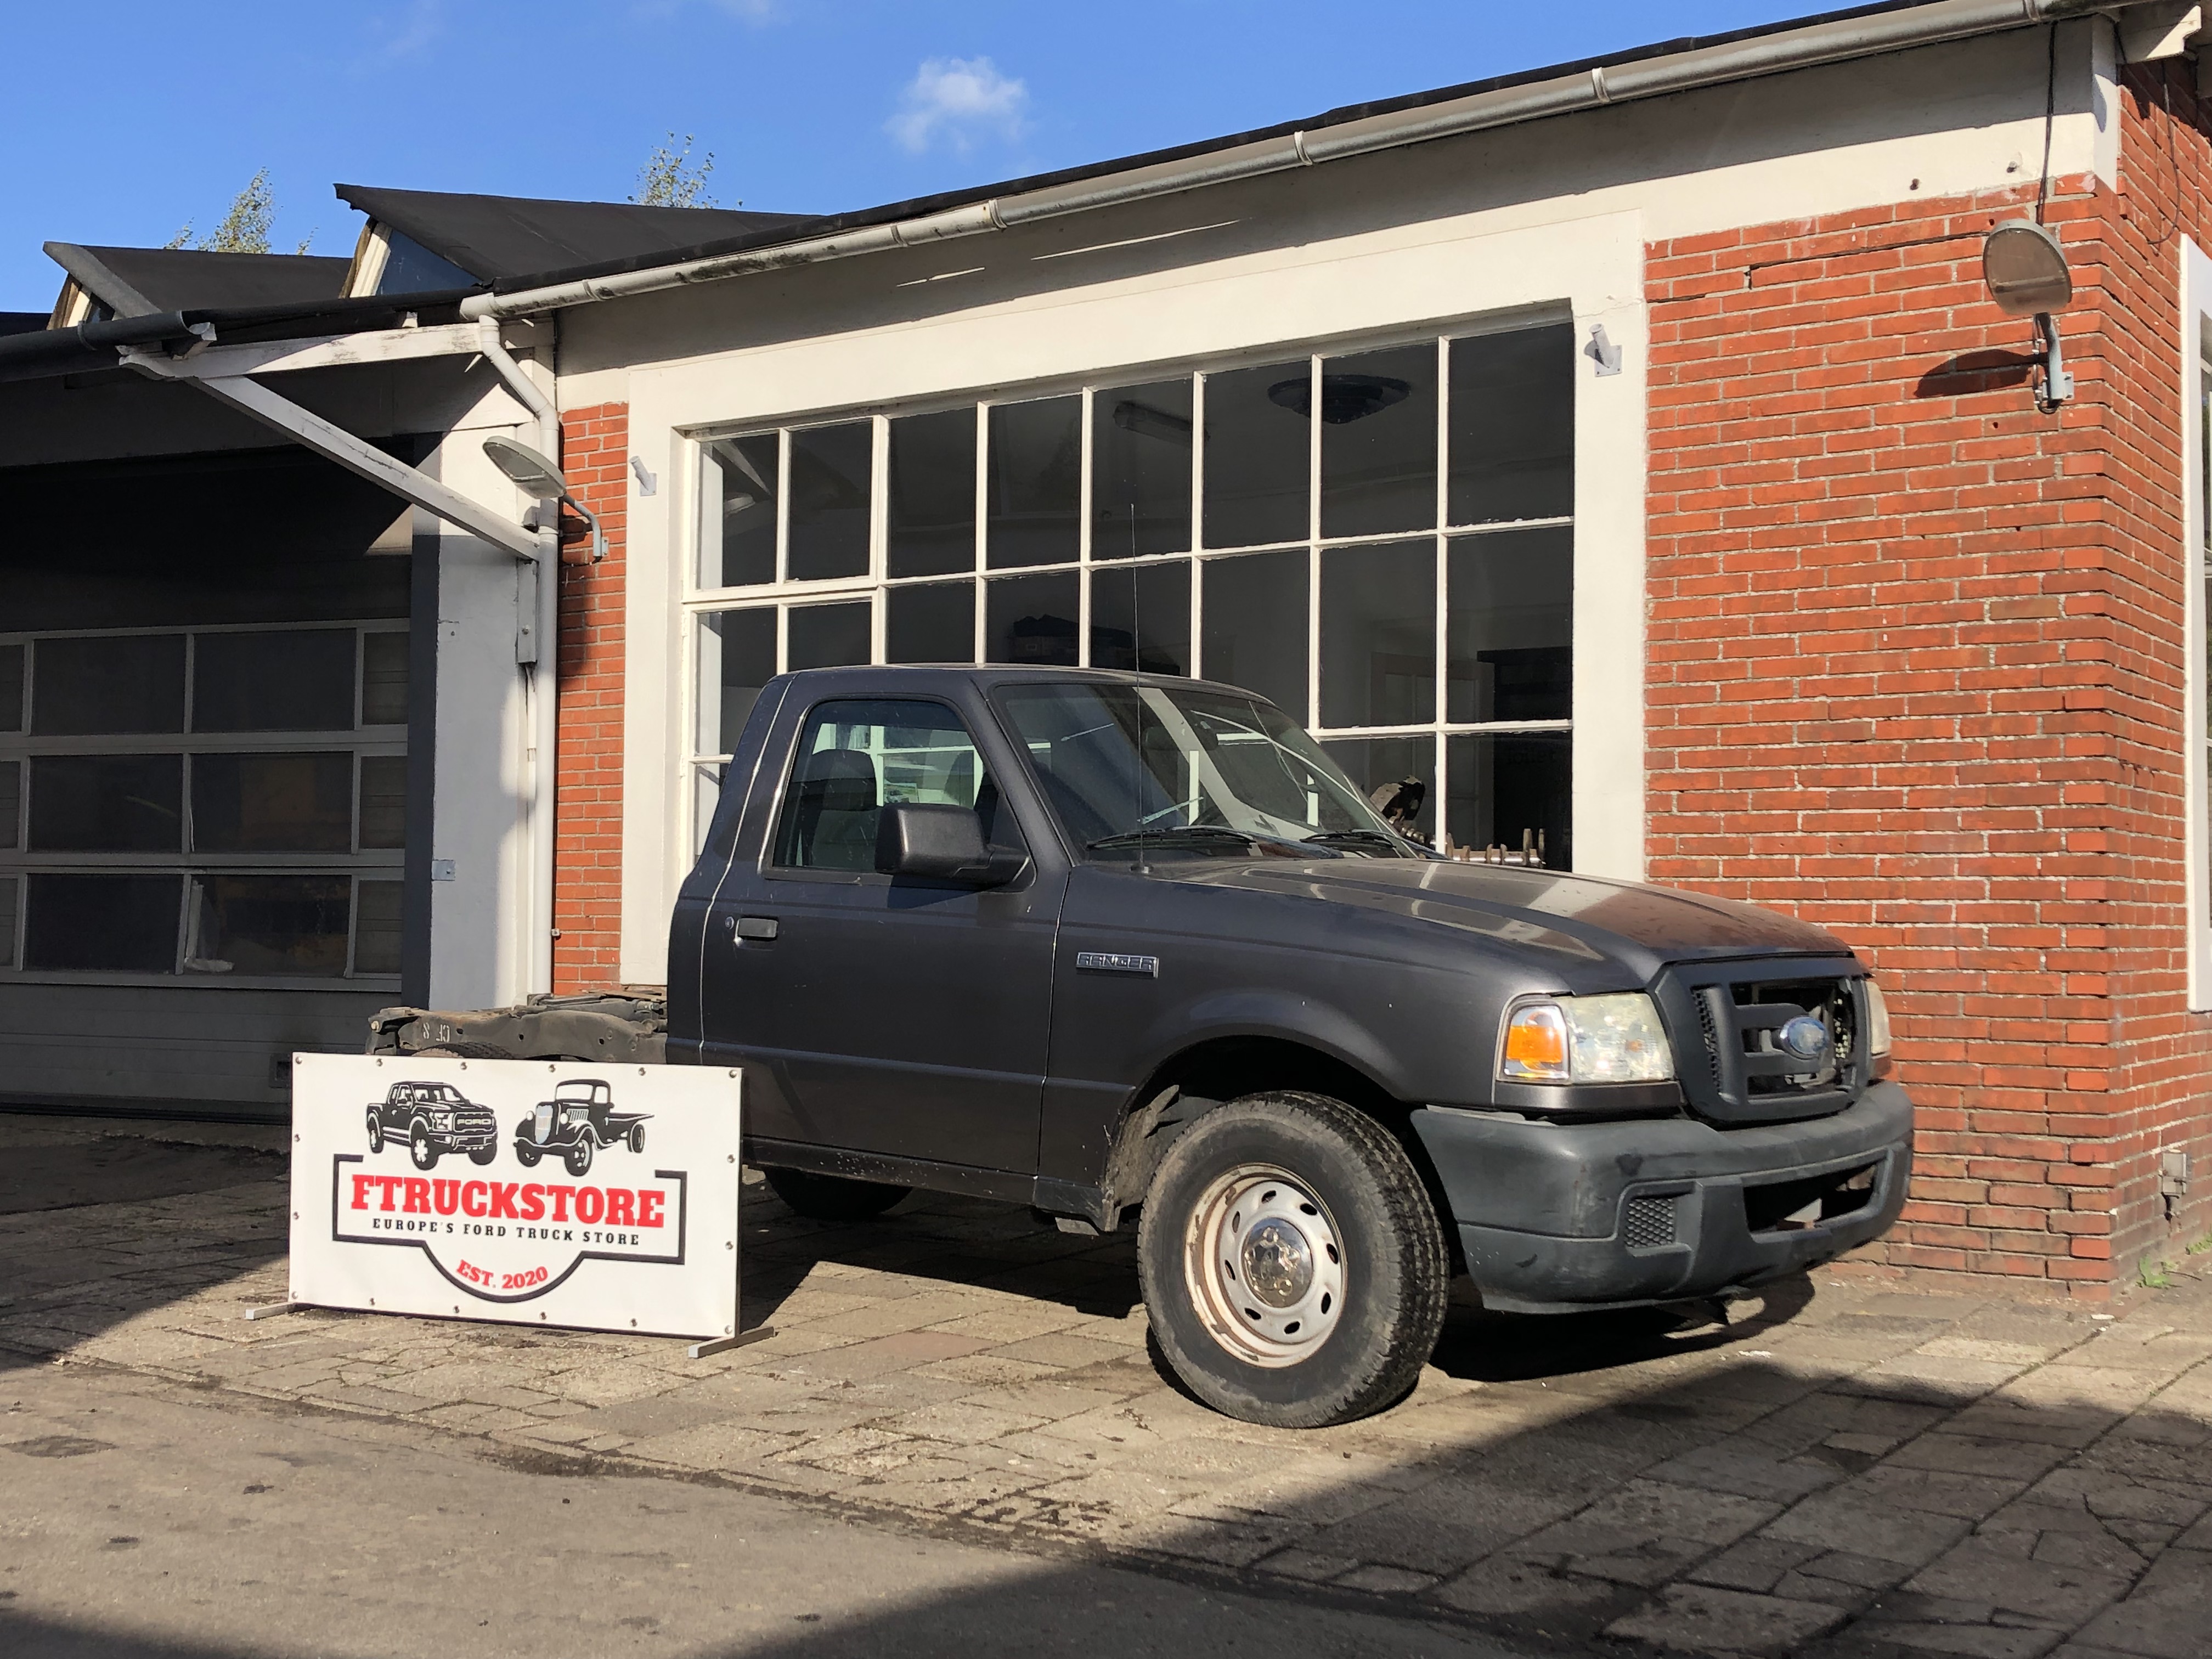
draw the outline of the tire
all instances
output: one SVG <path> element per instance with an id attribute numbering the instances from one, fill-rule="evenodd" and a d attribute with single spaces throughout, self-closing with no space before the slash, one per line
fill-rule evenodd
<path id="1" fill-rule="evenodd" d="M 493 1044 L 467 1042 L 455 1042 L 416 1050 L 411 1057 L 501 1060 L 517 1058 L 508 1051 Z"/>
<path id="2" fill-rule="evenodd" d="M 900 1201 L 912 1190 L 908 1187 L 772 1167 L 763 1171 L 767 1183 L 778 1198 L 800 1217 L 827 1222 L 855 1222 L 873 1218 Z"/>
<path id="3" fill-rule="evenodd" d="M 570 1144 L 563 1152 L 563 1160 L 568 1172 L 573 1176 L 580 1177 L 588 1172 L 593 1160 L 594 1148 L 589 1139 L 580 1139 Z"/>
<path id="4" fill-rule="evenodd" d="M 631 1125 L 626 1137 L 626 1143 L 629 1150 L 635 1154 L 642 1154 L 645 1147 L 645 1131 L 642 1122 Z"/>
<path id="5" fill-rule="evenodd" d="M 1382 1125 L 1336 1099 L 1313 1094 L 1272 1091 L 1234 1100 L 1201 1116 L 1170 1146 L 1146 1194 L 1139 1220 L 1139 1271 L 1152 1332 L 1176 1376 L 1205 1403 L 1235 1419 L 1276 1427 L 1314 1428 L 1350 1422 L 1393 1405 L 1411 1390 L 1442 1332 L 1450 1274 L 1443 1231 L 1421 1179 L 1402 1146 Z"/>
<path id="6" fill-rule="evenodd" d="M 373 1112 L 368 1118 L 368 1133 L 369 1150 L 372 1154 L 381 1152 L 384 1146 L 384 1134 L 380 1119 Z"/>
<path id="7" fill-rule="evenodd" d="M 536 1146 L 526 1141 L 518 1139 L 514 1146 L 515 1155 L 519 1163 L 526 1169 L 536 1167 L 540 1160 L 541 1153 Z"/>
<path id="8" fill-rule="evenodd" d="M 478 1167 L 488 1167 L 495 1162 L 497 1156 L 497 1146 L 494 1146 L 471 1150 L 468 1155 L 471 1163 Z"/>
<path id="9" fill-rule="evenodd" d="M 417 1122 L 410 1130 L 409 1146 L 411 1160 L 418 1170 L 428 1171 L 434 1168 L 440 1158 L 440 1149 L 432 1143 L 426 1126 Z"/>

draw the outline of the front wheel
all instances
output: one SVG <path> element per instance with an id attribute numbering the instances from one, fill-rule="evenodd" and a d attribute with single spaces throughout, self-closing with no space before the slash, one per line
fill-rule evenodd
<path id="1" fill-rule="evenodd" d="M 525 1168 L 533 1168 L 538 1164 L 541 1155 L 538 1148 L 526 1140 L 518 1139 L 514 1145 L 515 1154 L 519 1163 Z"/>
<path id="2" fill-rule="evenodd" d="M 1320 1427 L 1351 1421 L 1390 1406 L 1411 1390 L 1442 1329 L 1449 1286 L 1449 1257 L 1435 1208 L 1404 1147 L 1377 1122 L 1333 1097 L 1275 1091 L 1234 1100 L 1198 1119 L 1168 1150 L 1146 1196 L 1139 1226 L 1139 1273 L 1151 1328 L 1176 1375 L 1207 1405 L 1240 1419 L 1279 1427 Z"/>
<path id="3" fill-rule="evenodd" d="M 497 1148 L 495 1145 L 470 1150 L 468 1154 L 471 1163 L 479 1167 L 486 1167 L 494 1163 L 497 1155 Z"/>
<path id="4" fill-rule="evenodd" d="M 416 1169 L 427 1171 L 432 1170 L 438 1161 L 441 1151 L 432 1141 L 426 1126 L 418 1123 L 411 1129 L 409 1144 L 411 1160 Z"/>
<path id="5" fill-rule="evenodd" d="M 580 1177 L 585 1175 L 592 1165 L 594 1148 L 589 1139 L 580 1139 L 569 1145 L 563 1155 L 566 1170 L 571 1176 Z"/>

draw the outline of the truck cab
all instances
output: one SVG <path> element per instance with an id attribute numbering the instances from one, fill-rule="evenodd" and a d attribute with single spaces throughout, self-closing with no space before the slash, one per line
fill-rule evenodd
<path id="1" fill-rule="evenodd" d="M 1911 1106 L 1889 1073 L 1887 1018 L 1879 988 L 1844 942 L 1784 915 L 1706 896 L 1557 871 L 1453 862 L 1397 833 L 1290 718 L 1249 691 L 1191 680 L 1079 669 L 860 667 L 803 672 L 771 681 L 752 709 L 672 924 L 665 1056 L 744 1071 L 748 1155 L 802 1212 L 848 1219 L 880 1211 L 914 1187 L 1028 1202 L 1078 1231 L 1136 1224 L 1147 1311 L 1165 1356 L 1195 1393 L 1234 1416 L 1293 1426 L 1340 1422 L 1389 1405 L 1410 1388 L 1440 1330 L 1449 1277 L 1468 1273 L 1487 1306 L 1534 1314 L 1735 1295 L 1837 1255 L 1892 1225 L 1911 1170 Z"/>

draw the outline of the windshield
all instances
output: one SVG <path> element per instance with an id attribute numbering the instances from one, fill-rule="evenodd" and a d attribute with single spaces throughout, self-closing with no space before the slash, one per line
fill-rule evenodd
<path id="1" fill-rule="evenodd" d="M 471 1103 L 453 1085 L 437 1085 L 422 1091 L 421 1097 L 430 1103 L 443 1105 L 467 1104 Z"/>
<path id="2" fill-rule="evenodd" d="M 1219 842 L 1224 851 L 1242 854 L 1238 837 L 1310 845 L 1314 854 L 1361 851 L 1386 857 L 1412 854 L 1306 733 L 1273 706 L 1253 697 L 1217 691 L 1146 685 L 1068 683 L 1008 686 L 996 698 L 1020 740 L 1041 791 L 1073 842 L 1100 856 L 1122 856 L 1146 843 Z"/>
<path id="3" fill-rule="evenodd" d="M 590 1082 L 565 1082 L 556 1085 L 555 1098 L 565 1103 L 587 1103 L 593 1097 L 595 1085 Z"/>

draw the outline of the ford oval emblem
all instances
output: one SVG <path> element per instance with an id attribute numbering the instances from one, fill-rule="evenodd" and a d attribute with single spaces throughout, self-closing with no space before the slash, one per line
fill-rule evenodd
<path id="1" fill-rule="evenodd" d="M 1779 1030 L 1778 1037 L 1781 1046 L 1792 1055 L 1805 1060 L 1816 1060 L 1825 1057 L 1830 1048 L 1829 1032 L 1824 1023 L 1810 1016 L 1800 1016 L 1790 1020 Z"/>

